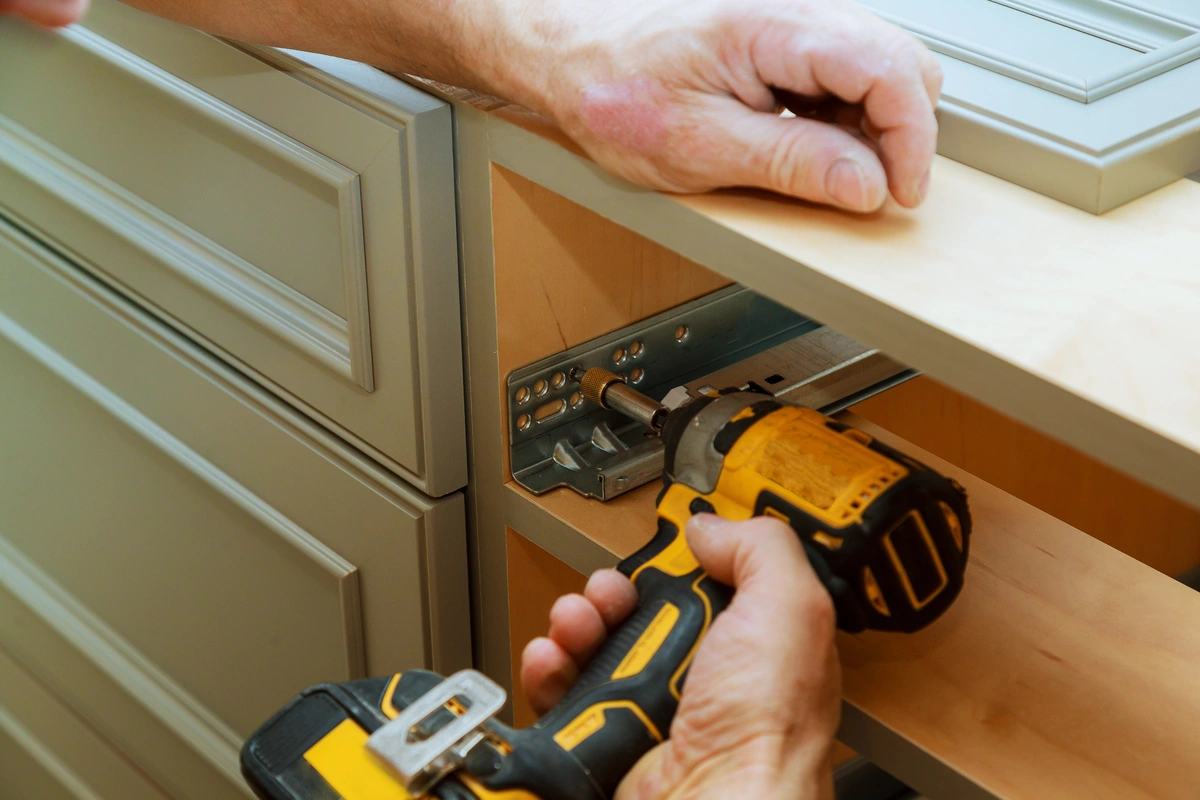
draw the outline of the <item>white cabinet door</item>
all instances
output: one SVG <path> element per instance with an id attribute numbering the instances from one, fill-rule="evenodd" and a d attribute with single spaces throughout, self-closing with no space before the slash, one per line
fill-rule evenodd
<path id="1" fill-rule="evenodd" d="M 1200 169 L 1200 4 L 1187 0 L 862 0 L 861 5 L 912 31 L 939 55 L 947 76 L 940 111 L 940 153 L 1094 213 L 1101 213 Z"/>

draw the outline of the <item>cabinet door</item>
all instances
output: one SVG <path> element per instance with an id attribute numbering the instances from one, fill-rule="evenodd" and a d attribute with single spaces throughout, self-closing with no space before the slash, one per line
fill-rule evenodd
<path id="1" fill-rule="evenodd" d="M 1200 6 L 1192 0 L 860 0 L 863 5 L 913 32 L 938 54 L 946 74 L 942 105 L 939 153 L 1089 211 L 1101 213 L 1200 169 L 1200 95 L 1195 88 L 1200 78 Z"/>
<path id="2" fill-rule="evenodd" d="M 392 79 L 386 79 L 387 99 L 354 92 L 276 54 L 272 65 L 222 41 L 106 0 L 99 0 L 83 25 L 48 32 L 5 18 L 0 24 L 0 205 L 78 255 L 102 275 L 343 433 L 434 496 L 457 490 L 466 482 L 450 106 Z"/>
<path id="3" fill-rule="evenodd" d="M 463 504 L 459 493 L 437 500 L 426 497 L 94 281 L 70 263 L 6 223 L 0 223 L 0 573 L 0 647 L 11 652 L 132 756 L 174 796 L 200 798 L 236 796 L 243 792 L 236 761 L 240 741 L 296 691 L 312 683 L 417 667 L 456 669 L 469 663 Z"/>

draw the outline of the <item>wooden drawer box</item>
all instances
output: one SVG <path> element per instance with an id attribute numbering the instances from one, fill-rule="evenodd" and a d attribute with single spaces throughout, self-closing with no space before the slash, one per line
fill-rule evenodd
<path id="1" fill-rule="evenodd" d="M 85 24 L 57 32 L 41 31 L 9 19 L 0 24 L 0 204 L 86 261 L 131 294 L 218 348 L 376 455 L 431 495 L 460 489 L 466 482 L 450 108 L 440 101 L 392 80 L 387 101 L 287 71 L 300 66 L 280 54 L 272 65 L 222 41 L 135 11 L 114 1 L 97 3 Z"/>
<path id="2" fill-rule="evenodd" d="M 404 484 L 316 425 L 11 226 L 0 221 L 0 640 L 0 646 L 24 662 L 179 797 L 217 797 L 241 789 L 235 757 L 240 741 L 300 687 L 412 667 L 460 668 L 470 661 L 462 494 L 432 500 Z"/>

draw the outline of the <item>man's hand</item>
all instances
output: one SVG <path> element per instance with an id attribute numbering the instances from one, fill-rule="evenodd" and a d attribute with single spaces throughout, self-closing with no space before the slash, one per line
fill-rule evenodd
<path id="1" fill-rule="evenodd" d="M 782 523 L 765 517 L 735 524 L 710 515 L 699 515 L 688 524 L 688 541 L 701 564 L 714 578 L 737 589 L 731 605 L 714 622 L 691 667 L 669 739 L 643 757 L 621 784 L 616 800 L 751 797 L 767 800 L 832 798 L 831 749 L 840 714 L 840 672 L 833 641 L 835 622 L 831 599 L 815 575 L 794 532 Z M 562 697 L 606 638 L 637 605 L 633 585 L 613 569 L 594 573 L 584 594 L 561 597 L 552 609 L 549 636 L 531 641 L 522 654 L 521 682 L 536 711 L 542 714 Z"/>
<path id="2" fill-rule="evenodd" d="M 905 207 L 918 206 L 927 191 L 937 132 L 934 110 L 941 90 L 942 70 L 930 52 L 906 32 L 873 16 L 849 0 L 593 0 L 519 2 L 526 10 L 514 14 L 504 34 L 510 46 L 497 45 L 490 62 L 502 93 L 551 116 L 605 168 L 636 183 L 670 191 L 701 191 L 722 186 L 752 186 L 856 211 L 871 211 L 882 205 L 888 192 Z M 781 118 L 778 111 L 781 100 L 798 107 L 799 118 Z"/>

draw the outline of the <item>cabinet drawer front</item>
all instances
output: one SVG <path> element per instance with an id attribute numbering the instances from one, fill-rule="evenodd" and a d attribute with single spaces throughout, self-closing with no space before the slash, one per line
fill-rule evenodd
<path id="1" fill-rule="evenodd" d="M 449 108 L 412 90 L 413 107 L 382 119 L 218 40 L 102 1 L 89 18 L 88 27 L 43 32 L 10 20 L 0 21 L 0 103 L 0 203 L 184 326 L 392 460 L 415 482 L 431 491 L 460 488 L 466 476 L 451 440 L 428 449 L 426 428 L 461 427 L 443 408 L 422 409 L 422 378 L 438 382 L 445 370 L 427 357 L 460 358 L 458 336 L 444 337 L 445 327 L 419 328 L 427 292 L 435 310 L 457 316 L 457 281 L 426 286 L 418 272 L 434 269 L 456 271 L 452 195 L 448 199 L 435 226 L 414 218 L 409 160 L 451 183 Z M 415 138 L 416 128 L 440 128 L 445 142 Z"/>
<path id="2" fill-rule="evenodd" d="M 67 262 L 10 226 L 0 222 L 0 470 L 0 609 L 21 607 L 76 651 L 236 784 L 239 741 L 300 687 L 324 680 L 343 680 L 368 674 L 365 647 L 371 651 L 371 671 L 462 664 L 470 633 L 465 619 L 434 615 L 465 606 L 465 534 L 460 494 L 435 502 L 395 480 L 266 393 L 116 297 Z M 178 784 L 145 742 L 146 732 L 121 729 L 127 716 L 93 708 L 98 727 L 133 742 L 134 755 Z M 46 649 L 30 642 L 31 624 L 0 624 L 0 645 L 35 658 Z M 76 682 L 58 659 L 44 668 L 57 691 L 68 696 Z M 89 692 L 71 702 L 95 703 Z"/>
<path id="3" fill-rule="evenodd" d="M 0 766 L 0 797 L 19 798 L 90 800 L 171 800 L 165 793 L 119 754 L 112 744 L 99 735 L 7 654 L 0 650 Z"/>

